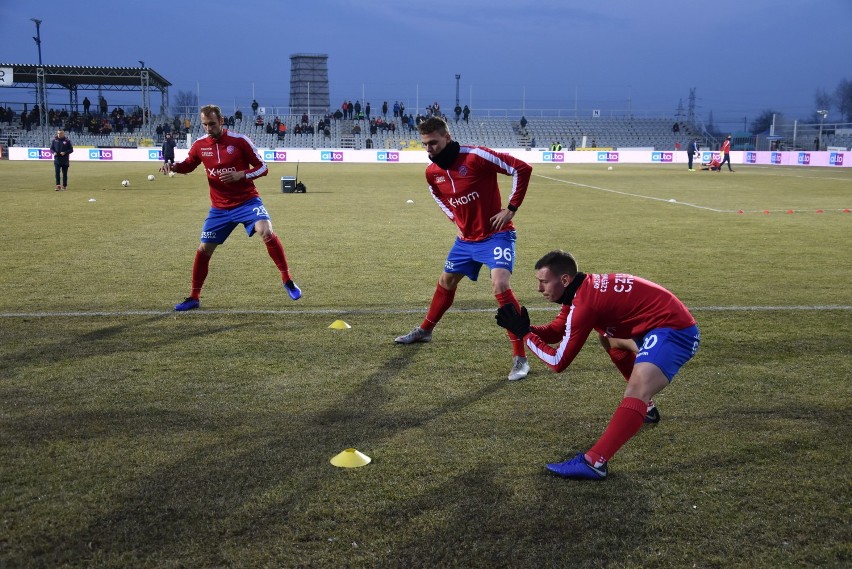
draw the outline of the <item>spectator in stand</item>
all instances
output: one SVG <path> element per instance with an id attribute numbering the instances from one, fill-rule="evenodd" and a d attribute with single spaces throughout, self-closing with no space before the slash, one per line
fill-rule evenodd
<path id="1" fill-rule="evenodd" d="M 309 117 L 307 113 L 303 113 L 301 117 L 301 123 L 304 125 L 309 123 Z"/>
<path id="2" fill-rule="evenodd" d="M 256 99 L 253 99 L 252 104 L 251 102 L 251 107 L 254 115 L 257 115 L 258 110 L 259 106 L 258 101 L 257 103 Z"/>
<path id="3" fill-rule="evenodd" d="M 570 149 L 571 151 L 575 151 L 576 149 L 576 142 L 575 138 L 572 137 L 570 144 Z"/>
<path id="4" fill-rule="evenodd" d="M 365 111 L 366 121 L 370 121 L 371 110 L 371 106 L 369 102 L 367 102 L 365 107 Z"/>
<path id="5" fill-rule="evenodd" d="M 400 105 L 398 101 L 395 101 L 393 108 L 393 116 L 394 118 L 398 118 L 400 113 Z"/>
<path id="6" fill-rule="evenodd" d="M 382 113 L 383 117 L 387 118 L 388 106 L 388 105 L 387 101 L 384 101 L 382 107 Z"/>
<path id="7" fill-rule="evenodd" d="M 405 109 L 404 104 L 403 102 L 399 102 L 399 115 L 400 117 L 403 116 L 404 110 Z"/>
<path id="8" fill-rule="evenodd" d="M 100 111 L 102 115 L 106 115 L 108 110 L 108 107 L 106 99 L 102 96 L 100 96 L 99 101 L 99 103 Z"/>
<path id="9" fill-rule="evenodd" d="M 680 130 L 680 126 L 678 122 L 675 122 L 672 127 L 672 132 L 675 134 L 679 133 Z"/>
<path id="10" fill-rule="evenodd" d="M 356 101 L 354 105 L 354 114 L 355 118 L 360 118 L 361 111 L 362 109 L 361 104 L 359 100 L 356 100 Z"/>
<path id="11" fill-rule="evenodd" d="M 170 166 L 174 165 L 175 159 L 175 155 L 176 141 L 172 138 L 171 134 L 166 135 L 161 149 L 164 163 L 164 165 L 169 164 Z"/>
<path id="12" fill-rule="evenodd" d="M 279 125 L 278 130 L 278 139 L 281 140 L 286 136 L 287 131 L 287 127 L 285 123 L 281 122 Z"/>
<path id="13" fill-rule="evenodd" d="M 70 163 L 70 154 L 74 151 L 73 146 L 63 130 L 59 129 L 56 136 L 52 142 L 50 148 L 53 155 L 55 173 L 56 191 L 63 191 L 67 189 L 68 174 L 68 170 Z M 60 185 L 60 173 L 62 178 Z"/>
<path id="14" fill-rule="evenodd" d="M 276 127 L 271 123 L 267 122 L 266 124 L 265 131 L 268 134 L 272 134 L 277 131 L 275 129 Z"/>
<path id="15" fill-rule="evenodd" d="M 465 105 L 463 109 L 463 120 L 468 123 L 470 112 L 471 112 L 468 106 L 469 105 Z"/>
<path id="16" fill-rule="evenodd" d="M 263 116 L 257 115 L 255 121 L 255 126 L 258 127 L 258 128 L 263 126 L 264 124 Z"/>
<path id="17" fill-rule="evenodd" d="M 83 101 L 84 114 L 88 115 L 89 113 L 91 103 L 87 96 L 85 97 Z"/>
<path id="18" fill-rule="evenodd" d="M 191 120 L 188 118 L 190 117 L 186 117 L 185 116 L 183 125 L 184 127 L 183 133 L 187 135 L 190 131 L 191 127 Z"/>
<path id="19" fill-rule="evenodd" d="M 461 105 L 457 104 L 454 109 L 455 118 L 455 122 L 457 122 L 461 119 L 462 110 Z"/>
<path id="20" fill-rule="evenodd" d="M 243 114 L 242 114 L 241 110 L 238 109 L 235 113 L 234 118 L 235 116 L 235 121 L 241 123 L 243 118 Z"/>

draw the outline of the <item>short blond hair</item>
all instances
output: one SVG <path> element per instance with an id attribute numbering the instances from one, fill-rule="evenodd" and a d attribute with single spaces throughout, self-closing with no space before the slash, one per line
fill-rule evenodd
<path id="1" fill-rule="evenodd" d="M 219 119 L 223 118 L 220 108 L 216 105 L 209 104 L 201 107 L 200 111 L 201 115 L 205 116 L 214 115 Z"/>

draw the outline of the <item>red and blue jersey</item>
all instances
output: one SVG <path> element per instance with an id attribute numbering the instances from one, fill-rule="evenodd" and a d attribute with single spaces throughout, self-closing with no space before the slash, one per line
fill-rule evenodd
<path id="1" fill-rule="evenodd" d="M 531 166 L 513 156 L 482 147 L 461 146 L 459 154 L 450 168 L 446 170 L 433 163 L 426 168 L 426 177 L 432 196 L 450 220 L 456 224 L 461 233 L 461 239 L 468 241 L 480 241 L 494 234 L 490 219 L 503 209 L 497 178 L 497 174 L 512 176 L 512 184 L 507 203 L 517 209 L 522 203 L 527 190 L 532 170 Z M 510 220 L 500 231 L 515 230 Z"/>
<path id="2" fill-rule="evenodd" d="M 608 337 L 627 339 L 638 338 L 657 328 L 668 328 L 679 330 L 695 325 L 696 321 L 682 302 L 672 293 L 658 284 L 632 275 L 620 274 L 588 274 L 578 287 L 570 304 L 565 304 L 557 317 L 549 324 L 541 326 L 532 326 L 524 340 L 525 344 L 535 355 L 557 373 L 567 368 L 579 352 L 593 330 Z M 556 349 L 548 344 L 558 344 Z"/>
<path id="3" fill-rule="evenodd" d="M 196 141 L 190 149 L 187 159 L 172 166 L 173 171 L 184 174 L 191 172 L 200 164 L 204 165 L 209 183 L 211 203 L 214 208 L 225 209 L 234 208 L 260 195 L 252 180 L 267 175 L 268 169 L 259 152 L 250 139 L 242 134 L 232 134 L 225 128 L 220 137 L 216 139 L 208 135 Z M 231 171 L 245 171 L 245 178 L 233 183 L 225 183 L 220 180 L 221 174 Z"/>

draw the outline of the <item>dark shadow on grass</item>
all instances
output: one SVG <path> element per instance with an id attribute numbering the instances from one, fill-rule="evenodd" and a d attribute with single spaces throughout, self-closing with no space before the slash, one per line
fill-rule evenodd
<path id="1" fill-rule="evenodd" d="M 0 364 L 0 372 L 13 373 L 17 367 L 58 363 L 69 359 L 78 360 L 90 357 L 123 352 L 139 351 L 140 344 L 133 340 L 132 331 L 160 321 L 173 318 L 172 314 L 163 314 L 141 319 L 137 318 L 129 318 L 124 322 L 82 333 L 71 332 L 66 336 L 47 345 L 30 346 L 18 352 L 8 355 Z M 144 344 L 145 349 L 155 349 L 169 344 L 177 340 L 214 336 L 220 333 L 247 327 L 250 323 L 211 327 L 185 326 L 177 328 L 163 328 L 173 333 L 163 333 L 153 342 L 149 341 Z M 112 341 L 125 335 L 129 338 L 123 341 Z"/>
<path id="2" fill-rule="evenodd" d="M 506 382 L 498 382 L 453 400 L 444 406 L 412 413 L 388 414 L 381 410 L 390 398 L 385 386 L 405 372 L 418 350 L 406 349 L 388 360 L 350 396 L 318 414 L 295 418 L 277 415 L 268 417 L 266 430 L 230 437 L 234 424 L 201 420 L 191 414 L 148 409 L 112 417 L 91 413 L 53 418 L 51 425 L 42 425 L 40 430 L 69 429 L 77 433 L 99 432 L 104 436 L 134 437 L 134 431 L 143 427 L 146 436 L 157 430 L 170 433 L 203 429 L 207 435 L 221 433 L 222 443 L 210 444 L 146 476 L 135 478 L 125 489 L 105 502 L 117 507 L 90 520 L 84 529 L 71 535 L 40 536 L 49 543 L 25 553 L 45 565 L 127 558 L 153 563 L 181 559 L 187 542 L 205 542 L 205 565 L 228 565 L 217 544 L 244 534 L 255 543 L 266 536 L 277 540 L 292 531 L 285 541 L 317 543 L 316 529 L 288 525 L 289 512 L 312 507 L 324 494 L 330 467 L 328 449 L 336 447 L 343 429 L 354 437 L 377 442 L 466 406 L 503 388 Z M 247 510 L 245 505 L 272 491 L 275 499 Z M 94 335 L 101 339 L 112 334 L 106 329 Z M 283 556 L 291 561 L 298 558 Z"/>

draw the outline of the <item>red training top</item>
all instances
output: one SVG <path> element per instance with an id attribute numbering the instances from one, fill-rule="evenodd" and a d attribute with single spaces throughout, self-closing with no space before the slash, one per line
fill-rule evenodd
<path id="1" fill-rule="evenodd" d="M 502 209 L 500 192 L 497 180 L 497 173 L 512 176 L 513 180 L 508 202 L 513 208 L 518 208 L 522 203 L 527 190 L 532 170 L 531 166 L 517 158 L 482 147 L 461 146 L 459 154 L 452 166 L 447 171 L 432 162 L 426 169 L 425 175 L 434 199 L 449 218 L 458 226 L 464 241 L 481 241 L 493 235 L 490 219 Z M 510 220 L 500 231 L 515 230 Z"/>
<path id="2" fill-rule="evenodd" d="M 173 171 L 183 174 L 191 172 L 201 163 L 205 165 L 210 191 L 211 203 L 213 207 L 223 209 L 232 209 L 260 195 L 252 180 L 267 175 L 268 169 L 257 149 L 249 138 L 243 135 L 231 133 L 224 128 L 222 134 L 217 140 L 208 135 L 196 141 L 190 149 L 187 159 L 172 166 Z M 238 182 L 226 183 L 220 181 L 219 176 L 227 171 L 246 171 L 246 177 Z"/>
<path id="3" fill-rule="evenodd" d="M 558 316 L 549 324 L 541 326 L 532 326 L 524 339 L 526 345 L 534 354 L 557 373 L 567 368 L 579 352 L 593 329 L 606 336 L 625 339 L 639 337 L 656 328 L 684 329 L 695 324 L 695 320 L 686 307 L 674 294 L 656 283 L 628 274 L 588 274 L 578 288 L 570 305 L 564 305 Z M 558 347 L 554 348 L 548 345 L 557 343 Z"/>

